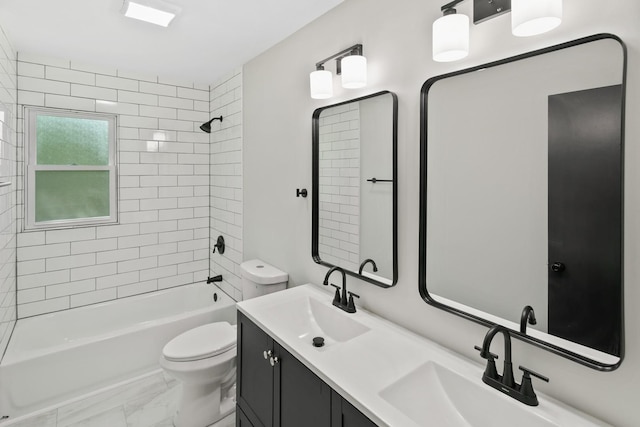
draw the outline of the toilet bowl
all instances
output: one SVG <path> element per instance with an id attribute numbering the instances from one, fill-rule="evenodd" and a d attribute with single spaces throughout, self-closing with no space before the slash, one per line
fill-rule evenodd
<path id="1" fill-rule="evenodd" d="M 182 394 L 174 421 L 175 427 L 202 427 L 211 425 L 229 415 L 235 408 L 236 332 L 236 327 L 226 322 L 217 322 L 194 328 L 178 336 L 164 346 L 160 360 L 160 364 L 167 373 L 182 383 Z"/>
<path id="2" fill-rule="evenodd" d="M 227 424 L 226 417 L 235 410 L 236 341 L 237 337 L 236 327 L 226 322 L 218 322 L 197 327 L 178 336 L 165 345 L 160 360 L 160 364 L 168 374 L 182 382 L 183 389 L 174 423 L 175 427 L 206 427 L 218 422 Z M 243 300 L 285 289 L 289 275 L 257 259 L 241 263 Z"/>

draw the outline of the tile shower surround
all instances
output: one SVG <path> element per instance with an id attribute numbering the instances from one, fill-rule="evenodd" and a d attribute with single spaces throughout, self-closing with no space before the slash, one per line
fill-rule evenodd
<path id="1" fill-rule="evenodd" d="M 18 190 L 23 188 L 23 105 L 118 114 L 118 198 L 119 224 L 43 231 L 22 231 L 23 195 L 20 190 L 17 195 L 18 209 L 17 261 L 18 317 L 21 318 L 76 307 L 204 280 L 209 275 L 210 153 L 209 135 L 199 130 L 199 125 L 210 118 L 210 86 L 132 73 L 65 60 L 19 53 L 17 65 L 18 105 Z"/>
<path id="2" fill-rule="evenodd" d="M 319 183 L 319 253 L 322 260 L 335 265 L 339 265 L 350 270 L 358 271 L 360 260 L 360 194 L 360 114 L 359 103 L 355 102 L 324 110 L 320 116 L 319 167 L 320 178 Z"/>
<path id="3" fill-rule="evenodd" d="M 4 32 L 0 28 L 0 182 L 11 182 L 11 185 L 0 187 L 0 358 L 5 350 L 16 320 L 16 217 L 17 213 L 16 202 L 16 185 L 15 181 L 16 169 L 16 113 L 17 109 L 16 98 L 16 55 Z"/>
<path id="4" fill-rule="evenodd" d="M 213 249 L 219 234 L 225 238 L 225 255 L 211 253 L 210 276 L 222 274 L 223 282 L 218 284 L 225 292 L 238 301 L 242 299 L 240 265 L 243 259 L 243 243 L 242 226 L 243 222 L 242 145 L 242 69 L 236 69 L 211 87 L 210 98 L 211 108 L 210 117 L 223 116 L 223 122 L 216 121 L 212 122 L 210 161 L 211 166 L 210 185 L 210 238 L 209 247 Z"/>

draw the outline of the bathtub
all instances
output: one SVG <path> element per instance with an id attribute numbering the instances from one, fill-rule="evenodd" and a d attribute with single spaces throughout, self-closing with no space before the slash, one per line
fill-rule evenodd
<path id="1" fill-rule="evenodd" d="M 0 416 L 14 417 L 44 408 L 157 369 L 162 348 L 171 339 L 184 331 L 206 323 L 221 321 L 236 323 L 235 301 L 214 285 L 194 284 L 25 319 L 18 320 L 0 367 Z"/>

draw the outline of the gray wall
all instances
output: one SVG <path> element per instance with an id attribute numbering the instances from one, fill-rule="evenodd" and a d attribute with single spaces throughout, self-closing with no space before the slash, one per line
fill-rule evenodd
<path id="1" fill-rule="evenodd" d="M 290 273 L 290 284 L 320 283 L 327 269 L 314 264 L 310 256 L 311 236 L 311 199 L 295 198 L 295 187 L 311 187 L 311 114 L 315 108 L 386 89 L 399 95 L 399 279 L 396 288 L 382 289 L 349 277 L 350 289 L 361 295 L 361 303 L 374 312 L 479 362 L 473 346 L 481 342 L 487 329 L 431 307 L 421 300 L 418 291 L 419 136 L 419 98 L 421 85 L 430 77 L 600 32 L 611 32 L 620 36 L 629 47 L 627 118 L 640 115 L 640 29 L 640 3 L 635 0 L 619 0 L 614 7 L 605 7 L 597 0 L 564 0 L 564 23 L 552 33 L 530 38 L 516 38 L 511 35 L 509 14 L 471 28 L 471 54 L 466 60 L 448 64 L 434 63 L 431 58 L 431 24 L 440 15 L 439 4 L 417 0 L 378 1 L 348 0 L 346 2 L 247 64 L 244 69 L 244 259 L 259 257 Z M 612 373 L 598 372 L 519 342 L 514 342 L 514 361 L 551 377 L 550 384 L 536 384 L 539 390 L 617 426 L 638 425 L 636 380 L 640 379 L 640 312 L 631 309 L 640 303 L 640 223 L 635 219 L 640 208 L 640 146 L 635 143 L 640 136 L 640 122 L 629 119 L 626 130 L 625 291 L 626 355 L 621 367 Z M 317 61 L 361 41 L 369 63 L 369 87 L 359 90 L 342 90 L 337 78 L 334 85 L 336 96 L 328 101 L 316 101 L 309 98 L 308 75 Z M 458 12 L 471 14 L 472 1 L 459 5 Z"/>

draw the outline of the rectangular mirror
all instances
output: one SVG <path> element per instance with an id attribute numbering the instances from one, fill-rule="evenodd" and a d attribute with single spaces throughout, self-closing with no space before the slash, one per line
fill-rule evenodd
<path id="1" fill-rule="evenodd" d="M 619 365 L 623 355 L 623 145 L 626 50 L 619 38 L 605 33 L 427 80 L 422 90 L 421 155 L 420 292 L 427 303 L 489 326 L 497 323 L 510 328 L 515 336 L 596 369 L 611 370 Z M 524 307 L 532 306 L 537 324 L 529 324 Z"/>
<path id="2" fill-rule="evenodd" d="M 397 277 L 397 97 L 392 92 L 385 91 L 317 109 L 312 115 L 313 169 L 312 254 L 314 261 L 327 267 L 338 266 L 344 269 L 348 274 L 382 287 L 389 287 L 395 285 Z"/>

